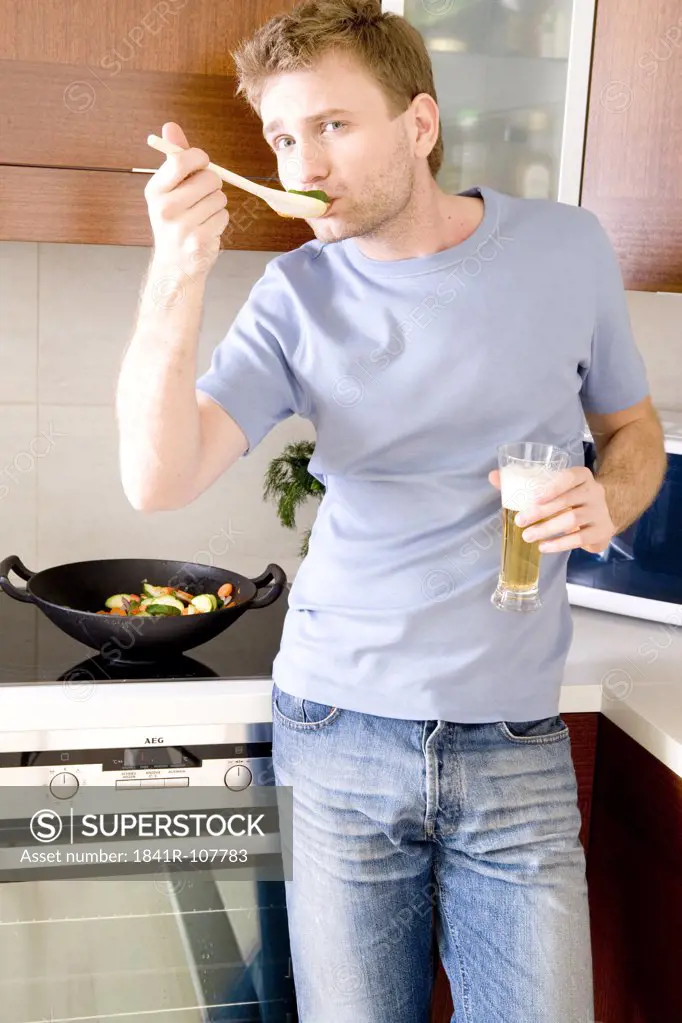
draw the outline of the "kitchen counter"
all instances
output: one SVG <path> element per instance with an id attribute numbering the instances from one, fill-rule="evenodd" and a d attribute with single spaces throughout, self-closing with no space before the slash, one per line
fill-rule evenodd
<path id="1" fill-rule="evenodd" d="M 574 634 L 560 697 L 560 713 L 601 712 L 674 772 L 682 778 L 682 628 L 578 607 L 573 608 Z M 184 727 L 226 721 L 225 696 L 229 692 L 232 718 L 240 713 L 235 694 L 243 704 L 245 719 L 271 720 L 271 682 L 266 678 L 242 680 L 201 679 L 117 684 L 75 679 L 52 685 L 0 686 L 0 745 L 5 732 L 25 732 L 25 748 L 39 747 L 39 734 L 42 730 L 96 728 L 164 726 L 166 743 L 182 742 Z"/>
<path id="2" fill-rule="evenodd" d="M 560 713 L 599 711 L 676 774 L 682 778 L 682 625 L 666 624 L 582 608 L 574 607 L 572 611 L 574 624 L 574 637 L 567 662 L 560 702 Z"/>

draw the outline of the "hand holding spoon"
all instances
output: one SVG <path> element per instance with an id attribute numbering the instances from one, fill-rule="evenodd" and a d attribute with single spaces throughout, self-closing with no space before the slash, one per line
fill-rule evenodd
<path id="1" fill-rule="evenodd" d="M 307 219 L 314 219 L 323 215 L 330 204 L 324 192 L 303 193 L 280 190 L 258 184 L 218 165 L 210 162 L 207 168 L 215 173 L 225 182 L 250 193 L 265 201 L 280 216 Z M 147 144 L 167 156 L 184 151 L 182 147 L 152 134 L 147 137 Z"/>

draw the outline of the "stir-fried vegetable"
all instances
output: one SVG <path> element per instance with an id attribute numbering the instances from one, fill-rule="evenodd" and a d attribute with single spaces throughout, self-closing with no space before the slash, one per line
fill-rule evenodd
<path id="1" fill-rule="evenodd" d="M 317 199 L 330 205 L 331 200 L 323 190 L 299 190 L 289 188 L 287 192 L 306 196 Z"/>
<path id="2" fill-rule="evenodd" d="M 234 606 L 233 591 L 233 584 L 228 582 L 222 585 L 215 595 L 211 593 L 199 594 L 195 596 L 186 591 L 172 587 L 152 585 L 144 579 L 141 590 L 142 596 L 135 593 L 118 593 L 107 598 L 105 602 L 106 610 L 101 610 L 96 613 L 120 616 L 160 617 L 199 614 L 206 613 Z"/>

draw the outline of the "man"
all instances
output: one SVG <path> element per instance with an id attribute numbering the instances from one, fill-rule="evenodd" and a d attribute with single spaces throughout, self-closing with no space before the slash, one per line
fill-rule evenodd
<path id="1" fill-rule="evenodd" d="M 406 21 L 360 0 L 311 0 L 270 22 L 236 54 L 242 90 L 260 115 L 284 188 L 323 189 L 334 201 L 323 219 L 309 221 L 317 240 L 271 260 L 195 388 L 196 347 L 205 281 L 228 219 L 219 181 L 197 148 L 168 158 L 146 190 L 155 244 L 135 333 L 124 358 L 117 396 L 124 490 L 135 507 L 148 511 L 184 507 L 292 412 L 312 419 L 318 436 L 310 469 L 326 486 L 305 559 L 296 577 L 273 677 L 274 758 L 277 782 L 294 790 L 294 877 L 287 894 L 295 982 L 302 1023 L 427 1023 L 430 993 L 432 905 L 436 907 L 440 952 L 451 982 L 457 1023 L 588 1023 L 593 1017 L 585 868 L 568 731 L 558 714 L 559 687 L 572 632 L 564 575 L 570 549 L 601 550 L 651 503 L 662 481 L 665 454 L 642 363 L 632 339 L 618 265 L 594 215 L 562 204 L 511 198 L 483 186 L 460 195 L 445 195 L 433 180 L 443 156 L 431 65 L 421 37 Z M 542 539 L 541 610 L 527 614 L 500 613 L 490 602 L 499 570 L 500 506 L 496 445 L 519 439 L 543 440 L 570 451 L 571 464 L 527 521 L 526 539 Z M 599 449 L 597 478 L 583 465 L 584 412 Z M 169 282 L 183 282 L 183 301 L 157 301 Z M 163 137 L 188 146 L 178 125 L 166 124 Z"/>

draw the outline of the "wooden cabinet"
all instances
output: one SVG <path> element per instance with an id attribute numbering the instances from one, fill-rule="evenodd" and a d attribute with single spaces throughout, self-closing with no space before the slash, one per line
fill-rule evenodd
<path id="1" fill-rule="evenodd" d="M 139 0 L 73 5 L 72 0 L 6 0 L 0 11 L 0 239 L 146 245 L 153 243 L 143 193 L 149 175 L 131 173 L 133 167 L 158 167 L 164 158 L 146 145 L 147 134 L 159 134 L 164 120 L 180 122 L 191 144 L 201 147 L 217 162 L 248 177 L 279 187 L 274 157 L 261 135 L 261 123 L 242 97 L 235 97 L 236 83 L 230 50 L 271 16 L 294 5 L 294 0 L 191 0 L 166 0 L 153 6 Z M 313 236 L 305 222 L 281 219 L 262 202 L 226 185 L 232 220 L 224 236 L 223 247 L 277 251 L 294 248 Z"/>
<path id="2" fill-rule="evenodd" d="M 597 739 L 600 715 L 596 713 L 569 713 L 561 715 L 570 729 L 571 748 L 576 774 L 578 793 L 578 804 L 581 810 L 582 822 L 580 837 L 587 854 L 590 845 L 593 784 L 597 749 Z M 438 961 L 434 985 L 432 1002 L 431 1023 L 450 1023 L 453 1011 L 449 983 L 442 964 Z"/>
<path id="3" fill-rule="evenodd" d="M 593 799 L 590 846 L 588 862 L 595 984 L 595 1018 L 602 1023 L 669 1023 L 682 1017 L 682 780 L 607 719 L 601 720 Z"/>
<path id="4" fill-rule="evenodd" d="M 158 167 L 162 157 L 146 146 L 145 137 L 170 119 L 183 124 L 191 143 L 203 148 L 218 162 L 252 178 L 278 186 L 274 157 L 262 138 L 260 121 L 236 92 L 231 49 L 274 14 L 292 7 L 296 0 L 168 0 L 150 6 L 143 0 L 75 4 L 70 0 L 5 0 L 0 9 L 0 239 L 151 245 L 151 236 L 143 194 L 147 176 L 130 173 L 133 167 Z M 448 146 L 444 173 L 492 145 L 488 136 L 472 147 L 472 112 L 492 101 L 488 93 L 495 75 L 502 75 L 499 104 L 512 103 L 503 78 L 512 68 L 513 107 L 530 122 L 507 126 L 514 137 L 535 138 L 537 124 L 551 125 L 558 110 L 563 116 L 563 134 L 542 142 L 543 152 L 553 154 L 551 194 L 594 210 L 609 233 L 628 289 L 682 292 L 682 90 L 678 73 L 682 56 L 682 0 L 597 0 L 584 156 L 582 148 L 593 0 L 548 0 L 547 17 L 514 43 L 515 35 L 467 37 L 484 23 L 476 11 L 461 25 L 451 4 L 427 10 L 416 0 L 383 0 L 385 10 L 401 11 L 418 25 L 427 40 L 442 93 L 444 132 Z M 223 247 L 279 251 L 294 248 L 314 236 L 305 222 L 282 220 L 259 201 L 227 185 L 232 220 L 223 238 Z M 482 182 L 513 191 L 515 186 L 486 179 L 486 169 L 476 170 Z M 508 163 L 491 149 L 490 173 Z M 573 11 L 570 61 L 566 27 Z M 524 26 L 523 11 L 505 13 Z M 460 66 L 464 77 L 453 90 L 453 76 Z M 485 69 L 479 83 L 468 66 Z M 481 56 L 481 38 L 493 51 Z M 505 60 L 508 47 L 522 47 Z M 473 52 L 450 53 L 459 46 Z"/>
<path id="5" fill-rule="evenodd" d="M 620 262 L 627 289 L 682 292 L 682 80 L 679 73 L 682 62 L 682 0 L 598 0 L 590 91 L 581 204 L 595 212 L 609 234 Z"/>

